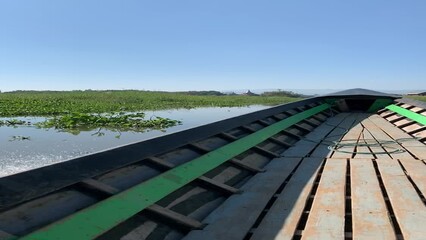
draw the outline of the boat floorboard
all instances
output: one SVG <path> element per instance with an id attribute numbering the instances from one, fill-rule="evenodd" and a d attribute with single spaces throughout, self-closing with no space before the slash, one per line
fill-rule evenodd
<path id="1" fill-rule="evenodd" d="M 185 239 L 349 239 L 424 239 L 426 231 L 423 225 L 426 220 L 426 145 L 397 127 L 377 114 L 355 113 L 341 113 L 329 119 L 304 137 L 297 143 L 265 166 L 266 172 L 259 173 L 244 185 L 242 194 L 232 196 L 202 221 L 207 226 L 203 229 L 190 231 Z"/>

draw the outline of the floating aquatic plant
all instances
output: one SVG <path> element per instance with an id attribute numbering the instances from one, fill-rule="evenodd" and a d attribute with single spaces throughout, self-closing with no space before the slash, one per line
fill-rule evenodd
<path id="1" fill-rule="evenodd" d="M 160 130 L 181 124 L 181 122 L 177 120 L 173 120 L 168 118 L 154 117 L 150 119 L 144 119 L 145 115 L 143 112 L 131 113 L 120 112 L 118 113 L 96 114 L 80 113 L 72 113 L 65 115 L 52 117 L 43 122 L 37 123 L 36 126 L 43 128 L 53 128 L 74 133 L 78 133 L 82 130 L 88 131 L 98 129 L 107 129 L 115 131 L 133 131 L 140 132 L 149 129 L 156 129 Z"/>

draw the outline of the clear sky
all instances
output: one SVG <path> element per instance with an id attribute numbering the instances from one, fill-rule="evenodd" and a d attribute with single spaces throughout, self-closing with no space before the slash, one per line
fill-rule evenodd
<path id="1" fill-rule="evenodd" d="M 394 90 L 411 89 L 426 89 L 426 0 L 347 0 L 299 0 L 285 1 L 215 0 L 211 1 L 193 0 L 148 1 L 138 0 L 115 1 L 99 0 L 0 0 L 0 90 L 35 89 L 61 90 L 82 89 L 200 90 L 259 89 L 343 89 L 357 87 Z"/>

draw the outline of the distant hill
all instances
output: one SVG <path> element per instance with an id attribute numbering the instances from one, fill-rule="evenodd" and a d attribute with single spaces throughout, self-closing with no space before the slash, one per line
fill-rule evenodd
<path id="1" fill-rule="evenodd" d="M 201 96 L 222 96 L 227 94 L 218 91 L 214 91 L 210 90 L 212 91 L 192 91 L 182 92 L 178 92 L 181 93 L 190 95 Z"/>
<path id="2" fill-rule="evenodd" d="M 276 91 L 272 91 L 264 92 L 260 95 L 263 96 L 275 96 L 292 97 L 298 98 L 302 97 L 306 97 L 305 95 L 297 93 L 290 91 L 285 91 L 280 90 Z"/>

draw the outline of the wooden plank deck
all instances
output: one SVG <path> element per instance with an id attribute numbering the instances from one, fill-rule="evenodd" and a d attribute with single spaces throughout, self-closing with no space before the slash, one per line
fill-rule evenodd
<path id="1" fill-rule="evenodd" d="M 404 238 L 409 239 L 424 239 L 426 235 L 426 231 L 424 224 L 426 221 L 426 208 L 424 203 L 417 193 L 399 165 L 397 161 L 377 159 L 377 162 L 382 179 L 396 218 Z"/>
<path id="2" fill-rule="evenodd" d="M 323 159 L 319 158 L 305 158 L 302 163 L 281 193 L 279 195 L 277 199 L 263 220 L 253 233 L 252 239 L 272 239 L 276 238 L 281 239 L 291 239 L 297 227 L 299 220 L 302 215 L 305 205 L 311 191 L 315 178 Z"/>
<path id="3" fill-rule="evenodd" d="M 234 195 L 202 222 L 207 225 L 204 229 L 191 231 L 185 239 L 320 239 L 425 239 L 426 231 L 424 224 L 426 220 L 426 145 L 411 136 L 377 114 L 342 113 L 329 119 L 281 155 L 285 157 L 275 159 L 265 167 L 268 171 L 258 174 L 241 188 L 244 192 L 238 195 Z M 355 139 L 354 143 L 364 143 L 365 146 L 343 146 L 344 152 L 330 151 L 327 145 L 340 140 Z M 279 163 L 275 161 L 286 161 L 290 159 L 300 159 L 291 164 L 292 172 L 286 170 L 281 174 L 272 163 L 284 166 L 291 163 Z M 269 182 L 253 183 L 261 178 L 276 183 L 271 189 Z M 246 201 L 258 201 L 262 204 L 242 204 Z"/>
<path id="4" fill-rule="evenodd" d="M 395 238 L 395 233 L 387 212 L 385 200 L 382 194 L 372 161 L 369 159 L 359 159 L 350 162 L 351 188 L 351 196 L 353 236 L 354 239 L 390 239 Z"/>
<path id="5" fill-rule="evenodd" d="M 343 239 L 345 235 L 344 229 L 345 217 L 345 184 L 346 166 L 347 162 L 346 159 L 338 159 L 329 159 L 326 163 L 319 185 L 317 192 L 314 199 L 312 208 L 309 214 L 305 229 L 302 235 L 302 239 Z"/>

